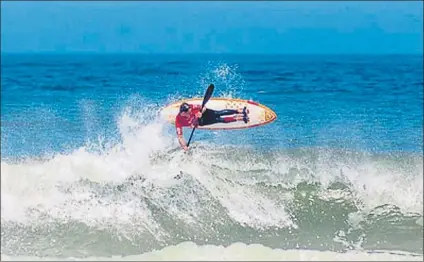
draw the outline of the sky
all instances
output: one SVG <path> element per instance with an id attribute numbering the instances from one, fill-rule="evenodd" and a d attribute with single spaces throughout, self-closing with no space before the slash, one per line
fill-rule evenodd
<path id="1" fill-rule="evenodd" d="M 77 1 L 59 2 L 52 1 L 44 2 L 35 1 L 29 2 L 1 1 L 1 53 L 43 53 L 47 52 L 60 53 L 86 52 L 93 53 L 244 53 L 267 54 L 423 54 L 423 1 L 379 1 L 373 2 L 357 1 L 339 2 L 305 1 L 293 2 L 273 1 L 229 2 L 207 1 L 167 2 L 163 1 L 153 2 L 94 1 L 88 2 Z"/>

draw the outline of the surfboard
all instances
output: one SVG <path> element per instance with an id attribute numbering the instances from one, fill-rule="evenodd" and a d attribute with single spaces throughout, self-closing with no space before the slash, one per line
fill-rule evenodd
<path id="1" fill-rule="evenodd" d="M 211 98 L 206 105 L 207 108 L 215 110 L 232 109 L 238 109 L 246 106 L 249 111 L 249 122 L 240 121 L 227 123 L 217 123 L 209 125 L 196 127 L 197 129 L 216 130 L 240 129 L 256 127 L 268 124 L 276 120 L 277 114 L 273 110 L 266 106 L 252 100 L 248 100 L 229 98 Z M 190 104 L 196 104 L 201 105 L 204 98 L 191 98 L 174 102 L 164 107 L 160 112 L 161 118 L 174 125 L 176 115 L 178 114 L 181 103 L 186 102 Z"/>

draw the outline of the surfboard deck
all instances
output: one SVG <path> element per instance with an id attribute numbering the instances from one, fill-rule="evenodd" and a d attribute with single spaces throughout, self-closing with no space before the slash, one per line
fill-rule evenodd
<path id="1" fill-rule="evenodd" d="M 250 121 L 247 123 L 241 121 L 226 123 L 219 123 L 197 127 L 197 129 L 216 130 L 240 129 L 256 127 L 268 124 L 276 120 L 277 114 L 272 110 L 266 106 L 256 102 L 248 100 L 229 98 L 211 98 L 206 105 L 207 108 L 215 110 L 232 109 L 241 109 L 246 106 L 249 111 L 248 117 Z M 164 107 L 161 111 L 161 118 L 172 124 L 175 124 L 175 118 L 179 111 L 179 106 L 184 102 L 201 105 L 204 98 L 191 98 L 174 102 Z"/>

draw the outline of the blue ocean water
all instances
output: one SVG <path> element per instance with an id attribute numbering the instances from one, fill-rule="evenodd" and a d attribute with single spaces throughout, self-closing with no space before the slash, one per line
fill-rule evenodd
<path id="1" fill-rule="evenodd" d="M 188 241 L 200 244 L 258 243 L 275 248 L 303 248 L 335 251 L 354 248 L 404 250 L 423 254 L 422 246 L 423 65 L 423 56 L 294 55 L 98 55 L 2 54 L 1 63 L 2 242 L 10 243 L 2 247 L 2 253 L 11 256 L 87 256 L 132 255 Z M 272 108 L 279 115 L 276 121 L 265 126 L 248 129 L 216 132 L 197 130 L 194 136 L 194 155 L 188 160 L 180 154 L 173 126 L 160 121 L 157 116 L 160 107 L 184 97 L 202 96 L 209 83 L 215 84 L 214 96 L 251 99 Z M 179 170 L 187 178 L 182 182 L 167 184 Z M 64 236 L 75 234 L 75 239 L 70 240 Z M 134 172 L 140 177 L 131 182 Z M 50 241 L 42 237 L 48 232 Z M 185 130 L 187 139 L 191 130 Z"/>
<path id="2" fill-rule="evenodd" d="M 1 106 L 2 128 L 2 157 L 17 155 L 39 155 L 47 152 L 80 147 L 89 139 L 95 139 L 98 135 L 113 136 L 116 132 L 116 120 L 126 107 L 138 110 L 158 108 L 179 97 L 201 96 L 209 83 L 216 84 L 216 96 L 231 96 L 258 101 L 272 108 L 278 114 L 278 121 L 268 126 L 247 130 L 224 133 L 229 140 L 210 138 L 207 132 L 196 132 L 196 139 L 211 139 L 215 143 L 246 143 L 250 145 L 282 148 L 313 146 L 346 147 L 361 150 L 423 152 L 423 103 L 422 56 L 254 56 L 216 56 L 119 55 L 2 55 L 2 102 Z"/>

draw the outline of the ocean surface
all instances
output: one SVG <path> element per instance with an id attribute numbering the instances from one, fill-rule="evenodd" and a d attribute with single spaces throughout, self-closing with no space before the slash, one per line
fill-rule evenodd
<path id="1" fill-rule="evenodd" d="M 423 260 L 423 56 L 394 56 L 242 55 L 47 55 L 3 55 L 1 62 L 1 260 L 49 259 L 126 260 Z M 190 151 L 186 154 L 179 149 L 174 127 L 158 117 L 161 107 L 183 97 L 202 97 L 209 83 L 215 84 L 214 96 L 250 99 L 272 108 L 279 115 L 275 122 L 256 128 L 226 131 L 195 130 Z M 191 129 L 186 129 L 184 134 L 187 140 Z"/>

